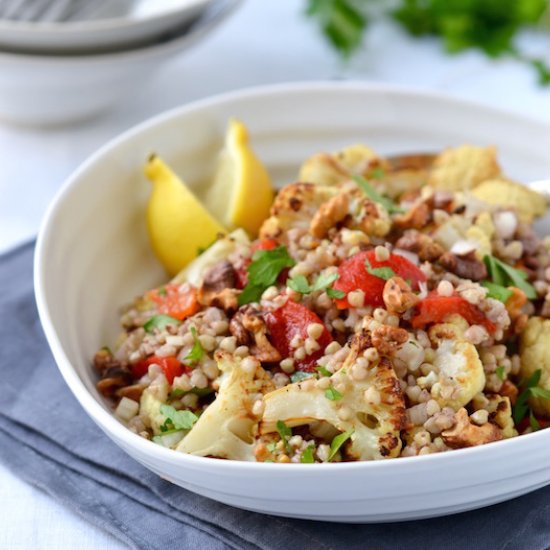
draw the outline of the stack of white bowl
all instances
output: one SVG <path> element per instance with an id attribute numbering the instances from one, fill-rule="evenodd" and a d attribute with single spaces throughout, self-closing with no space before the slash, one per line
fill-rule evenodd
<path id="1" fill-rule="evenodd" d="M 50 20 L 45 16 L 30 20 L 14 18 L 0 6 L 0 120 L 36 125 L 61 124 L 87 118 L 106 110 L 140 88 L 164 62 L 202 39 L 231 13 L 241 0 L 93 0 L 101 9 L 96 9 L 91 17 Z M 32 3 L 44 0 L 17 0 L 22 5 L 21 14 L 25 13 L 26 2 L 32 15 Z M 66 4 L 72 2 L 82 5 L 84 0 L 62 0 Z M 61 0 L 52 0 L 48 6 L 59 5 Z M 91 0 L 85 0 L 88 7 Z"/>

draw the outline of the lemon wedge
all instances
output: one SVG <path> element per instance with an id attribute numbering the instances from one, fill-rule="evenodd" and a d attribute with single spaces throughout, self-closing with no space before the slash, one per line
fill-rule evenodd
<path id="1" fill-rule="evenodd" d="M 243 123 L 235 119 L 230 119 L 226 135 L 225 144 L 221 154 L 213 182 L 205 195 L 205 204 L 214 217 L 220 220 L 229 229 L 244 228 L 250 236 L 256 236 L 262 223 L 269 215 L 274 194 L 269 175 L 265 167 L 252 150 L 249 144 L 248 131 Z"/>
<path id="2" fill-rule="evenodd" d="M 225 233 L 225 229 L 208 211 L 199 201 L 180 178 L 157 156 L 153 155 L 148 161 L 145 167 L 145 174 L 153 185 L 147 208 L 147 226 L 152 247 L 156 255 L 167 271 L 172 277 L 197 256 L 199 248 L 205 248 L 213 242 L 220 233 Z"/>

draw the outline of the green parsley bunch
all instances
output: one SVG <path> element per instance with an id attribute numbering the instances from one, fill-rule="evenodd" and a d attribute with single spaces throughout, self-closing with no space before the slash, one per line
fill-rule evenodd
<path id="1" fill-rule="evenodd" d="M 479 49 L 491 58 L 512 57 L 533 67 L 537 73 L 541 85 L 550 85 L 550 66 L 543 59 L 529 57 L 517 47 L 516 38 L 519 32 L 526 28 L 540 25 L 545 15 L 550 14 L 550 0 L 397 0 L 385 3 L 390 5 L 388 14 L 413 36 L 434 36 L 440 39 L 448 53 L 457 53 L 469 49 Z M 325 36 L 335 49 L 345 57 L 350 57 L 359 47 L 369 19 L 368 7 L 381 2 L 362 0 L 308 0 L 306 13 L 317 20 Z"/>

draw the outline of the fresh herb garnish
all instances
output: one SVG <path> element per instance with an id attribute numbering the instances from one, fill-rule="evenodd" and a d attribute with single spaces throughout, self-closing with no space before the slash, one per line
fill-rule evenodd
<path id="1" fill-rule="evenodd" d="M 304 380 L 315 376 L 315 374 L 314 373 L 299 371 L 295 371 L 290 377 L 291 382 L 294 383 L 299 382 Z"/>
<path id="2" fill-rule="evenodd" d="M 520 269 L 514 268 L 491 255 L 485 255 L 484 261 L 490 276 L 493 282 L 503 287 L 514 286 L 523 291 L 528 299 L 533 299 L 537 298 L 537 294 L 533 286 L 526 280 L 528 276 L 526 272 Z"/>
<path id="3" fill-rule="evenodd" d="M 143 326 L 144 330 L 149 333 L 152 333 L 155 328 L 161 330 L 165 329 L 168 325 L 173 325 L 178 326 L 182 322 L 168 315 L 163 314 L 159 314 L 150 318 Z"/>
<path id="4" fill-rule="evenodd" d="M 203 348 L 197 335 L 196 328 L 191 326 L 190 331 L 193 337 L 194 342 L 192 347 L 185 357 L 184 361 L 192 363 L 196 363 L 201 360 L 205 353 Z"/>
<path id="5" fill-rule="evenodd" d="M 345 297 L 346 293 L 345 292 L 338 289 L 330 288 L 329 287 L 326 291 L 327 295 L 332 299 L 340 299 Z"/>
<path id="6" fill-rule="evenodd" d="M 328 458 L 328 461 L 332 461 L 335 456 L 345 442 L 351 437 L 355 430 L 352 429 L 335 436 L 330 445 L 331 451 Z"/>
<path id="7" fill-rule="evenodd" d="M 534 431 L 538 431 L 540 428 L 540 424 L 534 415 L 532 411 L 530 411 L 529 414 L 529 420 L 531 428 Z"/>
<path id="8" fill-rule="evenodd" d="M 320 365 L 316 367 L 317 372 L 324 377 L 330 377 L 332 373 L 325 367 L 321 365 Z"/>
<path id="9" fill-rule="evenodd" d="M 505 368 L 504 366 L 500 366 L 498 367 L 497 367 L 495 372 L 498 378 L 503 381 L 504 380 L 506 376 Z"/>
<path id="10" fill-rule="evenodd" d="M 158 295 L 161 296 L 165 296 L 167 295 L 167 291 L 165 286 L 163 286 L 158 289 Z"/>
<path id="11" fill-rule="evenodd" d="M 277 431 L 283 442 L 287 452 L 291 452 L 291 448 L 288 440 L 292 435 L 292 430 L 286 425 L 284 421 L 278 420 L 276 425 Z"/>
<path id="12" fill-rule="evenodd" d="M 396 275 L 392 268 L 386 266 L 373 268 L 369 259 L 367 257 L 365 260 L 365 267 L 368 273 L 384 280 L 388 280 Z"/>
<path id="13" fill-rule="evenodd" d="M 163 425 L 160 426 L 160 430 L 163 432 L 185 430 L 190 430 L 198 419 L 196 415 L 190 411 L 186 410 L 179 411 L 169 405 L 163 404 L 160 408 L 160 412 L 166 419 Z"/>
<path id="14" fill-rule="evenodd" d="M 314 446 L 312 445 L 308 445 L 303 451 L 300 458 L 300 462 L 303 463 L 313 463 L 315 462 L 313 454 L 314 450 Z"/>
<path id="15" fill-rule="evenodd" d="M 364 11 L 359 9 L 358 3 L 347 0 L 309 0 L 306 13 L 310 16 L 317 17 L 324 35 L 337 50 L 345 57 L 349 57 L 360 45 L 367 20 Z"/>
<path id="16" fill-rule="evenodd" d="M 295 262 L 283 245 L 271 250 L 259 250 L 254 253 L 251 264 L 248 267 L 248 283 L 239 296 L 238 301 L 239 305 L 244 305 L 251 302 L 259 301 L 262 294 L 266 289 L 275 284 L 279 275 L 285 268 L 289 268 L 294 266 Z"/>
<path id="17" fill-rule="evenodd" d="M 266 447 L 269 452 L 273 453 L 276 449 L 277 444 L 275 442 L 271 442 L 266 444 Z"/>
<path id="18" fill-rule="evenodd" d="M 329 288 L 339 277 L 339 273 L 322 273 L 316 280 L 313 285 L 309 285 L 306 277 L 302 275 L 298 275 L 294 277 L 287 282 L 288 287 L 302 294 L 309 294 L 309 293 L 321 290 L 326 290 L 328 295 L 329 291 L 334 289 Z"/>
<path id="19" fill-rule="evenodd" d="M 499 284 L 493 282 L 487 281 L 483 281 L 480 285 L 488 289 L 487 297 L 495 299 L 500 301 L 504 303 L 513 295 L 513 291 Z"/>
<path id="20" fill-rule="evenodd" d="M 379 193 L 366 179 L 359 175 L 354 175 L 353 179 L 356 183 L 362 190 L 371 200 L 380 204 L 391 214 L 394 213 L 403 213 L 406 211 L 404 209 L 398 206 L 389 198 Z"/>
<path id="21" fill-rule="evenodd" d="M 522 384 L 523 390 L 519 395 L 513 408 L 513 414 L 514 422 L 518 425 L 528 413 L 532 414 L 528 401 L 529 397 L 534 397 L 544 399 L 550 401 L 550 390 L 538 387 L 542 374 L 542 370 L 538 368 L 524 384 Z"/>
<path id="22" fill-rule="evenodd" d="M 330 386 L 325 392 L 325 397 L 328 399 L 332 401 L 336 401 L 342 399 L 343 395 L 332 386 Z"/>
<path id="23" fill-rule="evenodd" d="M 189 390 L 183 390 L 180 388 L 174 388 L 170 393 L 170 399 L 176 399 L 182 397 L 189 394 L 193 394 L 198 396 L 199 398 L 204 397 L 213 393 L 214 393 L 214 389 L 209 387 L 204 388 L 193 388 Z"/>

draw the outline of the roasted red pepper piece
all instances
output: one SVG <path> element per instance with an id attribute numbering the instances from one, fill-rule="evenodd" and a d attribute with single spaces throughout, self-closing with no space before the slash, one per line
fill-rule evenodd
<path id="1" fill-rule="evenodd" d="M 147 293 L 145 297 L 155 303 L 157 308 L 158 312 L 168 315 L 178 320 L 182 320 L 198 312 L 200 308 L 197 298 L 196 290 L 192 288 L 183 292 L 180 291 L 181 285 L 177 284 L 169 284 L 152 290 Z"/>
<path id="2" fill-rule="evenodd" d="M 268 328 L 270 340 L 272 344 L 279 352 L 284 359 L 291 356 L 292 349 L 290 343 L 295 336 L 298 335 L 305 340 L 308 337 L 307 330 L 308 325 L 312 323 L 318 323 L 324 326 L 320 318 L 312 311 L 303 305 L 289 300 L 282 307 L 266 313 L 265 318 L 266 324 Z M 332 342 L 332 338 L 329 332 L 325 327 L 320 337 L 317 339 L 320 349 L 300 360 L 295 360 L 295 366 L 297 370 L 309 372 L 314 372 L 318 360 L 324 353 L 326 346 Z"/>
<path id="3" fill-rule="evenodd" d="M 186 367 L 174 356 L 162 357 L 152 356 L 129 366 L 135 378 L 140 378 L 146 374 L 150 365 L 155 364 L 159 365 L 163 371 L 169 383 L 172 384 L 175 377 L 180 376 L 187 371 Z"/>

